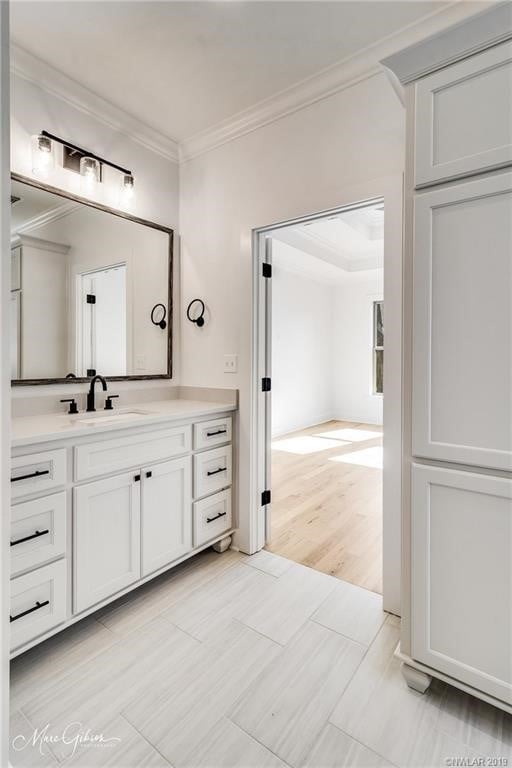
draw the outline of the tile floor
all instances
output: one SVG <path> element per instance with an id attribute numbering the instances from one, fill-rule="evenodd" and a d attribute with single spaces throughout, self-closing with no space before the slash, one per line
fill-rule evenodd
<path id="1" fill-rule="evenodd" d="M 466 765 L 512 765 L 512 717 L 437 681 L 423 697 L 409 690 L 401 677 L 399 662 L 392 656 L 399 637 L 399 620 L 383 613 L 378 595 L 265 551 L 249 558 L 233 551 L 219 555 L 209 550 L 14 660 L 12 667 L 11 761 L 13 766 L 79 766 L 83 768 L 253 768 L 418 767 L 449 766 L 449 759 L 467 759 Z M 34 728 L 44 735 L 33 743 Z M 478 763 L 482 757 L 503 762 Z"/>

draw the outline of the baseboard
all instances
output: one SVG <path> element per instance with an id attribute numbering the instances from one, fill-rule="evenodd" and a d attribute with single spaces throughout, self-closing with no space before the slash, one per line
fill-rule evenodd
<path id="1" fill-rule="evenodd" d="M 315 420 L 311 422 L 300 424 L 292 428 L 288 429 L 284 432 L 279 432 L 275 434 L 272 434 L 272 440 L 283 438 L 296 432 L 318 426 L 319 427 L 331 421 L 335 420 L 335 417 L 329 416 L 319 417 Z"/>

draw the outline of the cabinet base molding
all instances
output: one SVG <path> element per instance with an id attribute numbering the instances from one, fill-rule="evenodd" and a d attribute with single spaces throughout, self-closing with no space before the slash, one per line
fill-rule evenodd
<path id="1" fill-rule="evenodd" d="M 216 552 L 220 553 L 224 552 L 230 548 L 232 538 L 230 534 L 221 539 L 217 542 L 212 547 Z"/>
<path id="2" fill-rule="evenodd" d="M 401 668 L 402 674 L 409 688 L 410 688 L 422 694 L 424 694 L 429 687 L 432 681 L 432 676 L 413 667 L 405 663 L 402 663 Z"/>
<path id="3" fill-rule="evenodd" d="M 414 660 L 409 656 L 401 652 L 400 643 L 396 649 L 394 656 L 403 662 L 402 669 L 402 673 L 407 682 L 410 687 L 419 690 L 415 686 L 410 684 L 407 676 L 411 671 L 422 673 L 431 679 L 436 678 L 496 707 L 512 715 L 512 704 L 493 697 L 432 668 L 426 666 Z M 428 684 L 425 689 L 427 690 Z"/>

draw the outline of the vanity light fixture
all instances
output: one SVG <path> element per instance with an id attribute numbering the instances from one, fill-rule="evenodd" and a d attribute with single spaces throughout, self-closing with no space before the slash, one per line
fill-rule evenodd
<path id="1" fill-rule="evenodd" d="M 81 173 L 81 191 L 90 197 L 96 191 L 97 185 L 103 182 L 103 166 L 107 166 L 121 173 L 120 196 L 120 204 L 124 207 L 129 207 L 133 202 L 135 195 L 135 181 L 132 171 L 114 163 L 68 141 L 44 130 L 39 134 L 32 137 L 32 169 L 34 174 L 40 177 L 46 177 L 54 164 L 54 143 L 60 144 L 63 148 L 62 157 L 62 164 L 64 168 Z"/>
<path id="2" fill-rule="evenodd" d="M 31 141 L 32 163 L 32 170 L 35 175 L 41 178 L 46 178 L 53 167 L 54 161 L 53 145 L 51 139 L 43 133 L 32 136 Z"/>

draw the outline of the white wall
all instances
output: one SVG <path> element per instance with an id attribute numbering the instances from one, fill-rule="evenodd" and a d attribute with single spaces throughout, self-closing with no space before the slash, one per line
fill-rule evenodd
<path id="1" fill-rule="evenodd" d="M 320 259 L 311 259 L 308 274 L 290 268 L 290 259 L 302 253 L 295 248 L 273 239 L 272 324 L 272 437 L 278 436 L 332 419 L 383 425 L 383 397 L 372 393 L 372 302 L 383 298 L 383 269 L 378 269 L 357 273 L 344 273 L 338 270 L 339 278 L 326 283 Z M 315 263 L 319 271 L 314 274 Z"/>
<path id="2" fill-rule="evenodd" d="M 334 347 L 333 354 L 335 364 L 334 387 L 334 411 L 336 419 L 382 425 L 383 417 L 383 397 L 372 393 L 372 303 L 383 298 L 383 271 L 379 269 L 360 276 L 353 276 L 346 284 L 337 287 L 335 301 Z"/>
<path id="3" fill-rule="evenodd" d="M 273 267 L 272 290 L 272 435 L 277 436 L 331 419 L 334 411 L 333 388 L 333 330 L 335 291 L 333 286 L 305 275 L 288 271 L 280 262 L 281 251 L 297 251 L 291 247 L 274 239 L 272 257 Z"/>
<path id="4" fill-rule="evenodd" d="M 179 209 L 179 173 L 177 164 L 149 149 L 111 127 L 93 115 L 81 110 L 53 94 L 18 76 L 11 77 L 11 170 L 25 176 L 32 177 L 31 163 L 30 137 L 44 129 L 69 140 L 133 171 L 136 181 L 136 199 L 132 214 L 177 230 Z M 78 175 L 56 167 L 45 181 L 49 184 L 76 194 L 80 194 Z M 173 354 L 173 385 L 179 381 L 179 336 L 180 314 L 177 309 L 174 314 L 175 340 Z M 49 387 L 25 387 L 16 389 L 15 395 L 27 398 L 59 389 Z M 174 306 L 179 307 L 179 257 L 177 236 L 175 242 L 175 283 Z M 113 190 L 118 180 L 116 173 L 111 171 L 109 190 Z M 133 387 L 152 386 L 151 382 L 133 382 Z M 96 200 L 111 205 L 111 200 L 102 196 Z M 87 385 L 75 385 L 76 392 Z"/>
<path id="5" fill-rule="evenodd" d="M 404 111 L 385 75 L 379 74 L 185 163 L 180 168 L 180 220 L 182 244 L 182 292 L 184 305 L 196 296 L 204 298 L 209 310 L 209 321 L 203 329 L 184 323 L 182 338 L 182 382 L 190 385 L 237 386 L 240 391 L 239 545 L 245 552 L 254 547 L 255 531 L 248 504 L 257 502 L 257 488 L 250 488 L 251 445 L 252 287 L 252 229 L 381 195 L 386 177 L 402 175 L 404 159 Z M 400 248 L 401 205 L 399 182 L 394 217 L 387 236 Z M 239 353 L 239 371 L 236 375 L 223 373 L 224 353 Z"/>

